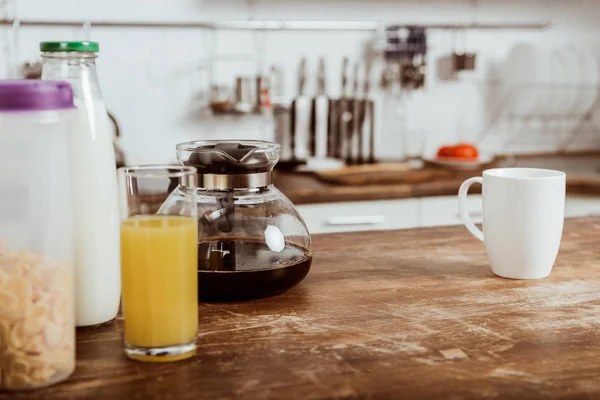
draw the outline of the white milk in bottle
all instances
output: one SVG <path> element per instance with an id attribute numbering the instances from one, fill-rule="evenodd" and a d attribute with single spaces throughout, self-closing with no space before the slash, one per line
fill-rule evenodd
<path id="1" fill-rule="evenodd" d="M 94 42 L 43 42 L 40 46 L 43 59 L 42 80 L 67 80 L 73 87 L 77 109 L 77 126 L 71 138 L 70 149 L 72 171 L 73 207 L 75 226 L 76 325 L 80 327 L 97 325 L 110 321 L 116 317 L 120 301 L 120 237 L 116 164 L 112 142 L 113 130 L 102 99 L 96 72 L 95 59 L 100 46 Z"/>

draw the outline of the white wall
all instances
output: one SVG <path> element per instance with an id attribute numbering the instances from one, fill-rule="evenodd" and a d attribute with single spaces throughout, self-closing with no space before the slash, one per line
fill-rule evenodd
<path id="1" fill-rule="evenodd" d="M 333 96 L 339 95 L 341 61 L 343 56 L 359 59 L 365 42 L 372 34 L 364 32 L 283 32 L 211 31 L 196 29 L 114 28 L 91 28 L 89 39 L 101 42 L 101 50 L 98 64 L 102 89 L 108 106 L 120 121 L 123 133 L 122 144 L 131 163 L 169 162 L 174 160 L 174 146 L 177 142 L 205 138 L 254 137 L 269 138 L 265 122 L 256 117 L 217 119 L 207 117 L 201 109 L 208 82 L 207 67 L 213 59 L 215 82 L 231 84 L 235 75 L 251 75 L 267 69 L 273 63 L 283 66 L 286 78 L 286 92 L 291 97 L 295 92 L 296 68 L 301 55 L 306 55 L 314 72 L 318 56 L 325 56 L 328 69 L 328 89 Z M 429 151 L 444 142 L 473 139 L 482 130 L 488 113 L 484 102 L 494 100 L 494 92 L 483 88 L 481 82 L 493 79 L 493 72 L 506 56 L 513 45 L 521 41 L 534 42 L 546 47 L 569 44 L 597 46 L 598 29 L 593 24 L 600 16 L 600 5 L 596 0 L 550 1 L 488 0 L 479 2 L 474 10 L 472 1 L 460 0 L 411 1 L 303 0 L 116 0 L 92 1 L 70 0 L 13 0 L 16 10 L 4 9 L 5 17 L 17 16 L 21 19 L 79 20 L 197 21 L 256 19 L 319 20 L 381 20 L 405 23 L 526 22 L 552 21 L 553 28 L 543 31 L 470 31 L 466 33 L 467 48 L 478 53 L 478 71 L 461 75 L 459 82 L 438 82 L 430 77 L 426 91 L 414 94 L 407 108 L 413 148 L 417 150 L 424 140 Z M 561 121 L 550 126 L 500 123 L 482 145 L 490 151 L 503 151 L 508 137 L 518 138 L 508 148 L 515 151 L 553 150 L 574 124 Z M 3 26 L 0 37 L 6 63 L 0 61 L 0 75 L 7 76 L 10 66 L 38 57 L 38 42 L 45 40 L 80 40 L 84 38 L 83 29 L 22 27 L 18 32 L 16 48 L 8 53 L 15 38 L 10 36 L 9 28 Z M 451 32 L 430 31 L 428 37 L 430 45 L 429 63 L 431 75 L 435 75 L 435 59 L 454 50 L 454 37 Z M 573 144 L 581 148 L 600 147 L 600 135 L 583 135 Z M 384 146 L 393 151 L 400 144 L 392 140 Z M 211 56 L 211 49 L 215 49 L 217 59 Z"/>

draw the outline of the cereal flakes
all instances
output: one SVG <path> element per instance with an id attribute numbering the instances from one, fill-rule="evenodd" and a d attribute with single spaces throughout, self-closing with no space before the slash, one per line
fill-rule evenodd
<path id="1" fill-rule="evenodd" d="M 69 264 L 58 262 L 47 256 L 24 251 L 12 252 L 0 247 L 0 390 L 15 390 L 32 389 L 49 385 L 64 379 L 71 374 L 75 366 L 75 342 L 72 269 Z"/>

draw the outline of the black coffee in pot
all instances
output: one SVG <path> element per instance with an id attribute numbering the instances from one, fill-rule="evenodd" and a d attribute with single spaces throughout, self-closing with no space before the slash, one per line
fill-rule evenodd
<path id="1" fill-rule="evenodd" d="M 220 239 L 203 241 L 198 247 L 198 286 L 199 300 L 204 301 L 231 301 L 265 297 L 281 293 L 296 285 L 306 276 L 309 271 L 313 256 L 306 250 L 298 247 L 288 245 L 281 252 L 274 252 L 262 241 L 253 240 L 249 238 L 231 237 L 226 240 Z"/>

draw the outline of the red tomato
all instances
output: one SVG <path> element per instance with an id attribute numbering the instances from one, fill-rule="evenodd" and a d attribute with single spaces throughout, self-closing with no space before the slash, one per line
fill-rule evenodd
<path id="1" fill-rule="evenodd" d="M 462 143 L 464 144 L 460 144 L 455 147 L 455 152 L 454 156 L 457 158 L 473 160 L 477 159 L 479 155 L 479 153 L 477 149 L 474 145 L 468 144 L 466 144 Z"/>
<path id="2" fill-rule="evenodd" d="M 455 155 L 455 151 L 454 147 L 450 146 L 443 146 L 438 150 L 437 157 L 454 157 Z"/>

